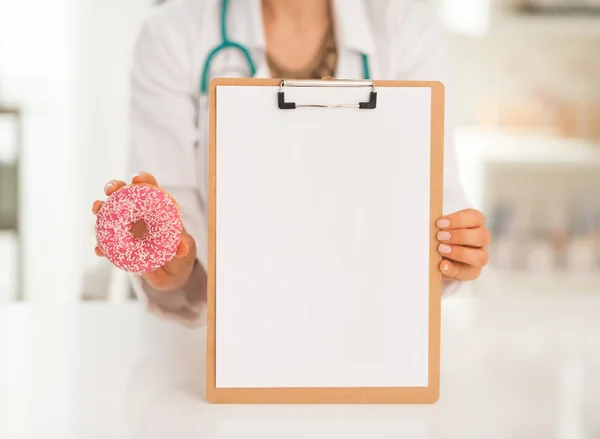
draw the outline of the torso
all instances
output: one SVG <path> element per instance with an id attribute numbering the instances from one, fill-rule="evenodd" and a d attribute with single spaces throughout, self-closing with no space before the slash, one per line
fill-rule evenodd
<path id="1" fill-rule="evenodd" d="M 221 0 L 172 0 L 165 4 L 152 22 L 156 32 L 167 36 L 172 57 L 168 60 L 174 68 L 186 73 L 190 100 L 196 109 L 198 140 L 196 145 L 198 181 L 201 204 L 206 206 L 207 180 L 208 97 L 199 93 L 201 76 L 208 54 L 222 42 L 219 26 Z M 314 77 L 333 76 L 341 78 L 362 78 L 363 68 L 358 47 L 348 48 L 348 41 L 327 40 L 334 51 L 327 51 L 326 62 L 316 68 L 315 56 L 323 47 L 324 35 L 330 32 L 336 36 L 341 29 L 333 28 L 329 22 L 320 33 L 313 33 L 314 39 L 309 42 L 305 40 L 306 49 L 301 56 L 296 55 L 296 64 L 289 56 L 297 45 L 302 44 L 302 40 L 280 40 L 281 33 L 271 33 L 265 32 L 265 41 L 261 43 L 256 26 L 262 18 L 251 5 L 261 0 L 231 0 L 229 26 L 230 39 L 244 45 L 250 52 L 257 68 L 256 77 L 277 77 L 306 76 Z M 373 39 L 372 51 L 369 55 L 371 76 L 378 79 L 412 79 L 413 66 L 424 54 L 420 50 L 422 26 L 427 16 L 426 7 L 419 2 L 395 0 L 389 2 L 382 0 L 351 0 L 357 10 L 359 4 L 365 7 L 360 16 L 368 22 L 358 25 L 344 7 L 347 0 L 332 0 L 345 23 L 352 23 L 350 29 L 358 35 L 367 28 Z M 239 51 L 231 49 L 216 56 L 210 70 L 210 77 L 248 77 L 248 65 Z M 269 55 L 262 49 L 265 42 Z M 363 40 L 355 39 L 354 44 Z"/>

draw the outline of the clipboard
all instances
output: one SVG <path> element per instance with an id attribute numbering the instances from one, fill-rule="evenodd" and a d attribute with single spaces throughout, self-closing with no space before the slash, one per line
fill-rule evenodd
<path id="1" fill-rule="evenodd" d="M 209 191 L 206 397 L 210 403 L 300 404 L 429 404 L 438 401 L 440 381 L 441 257 L 437 250 L 436 221 L 442 214 L 445 93 L 443 83 L 424 81 L 355 81 L 341 80 L 289 81 L 282 79 L 216 79 L 211 80 L 209 110 Z"/>

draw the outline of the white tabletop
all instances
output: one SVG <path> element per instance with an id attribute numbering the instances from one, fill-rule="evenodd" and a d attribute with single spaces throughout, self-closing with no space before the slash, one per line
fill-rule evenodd
<path id="1" fill-rule="evenodd" d="M 137 305 L 89 304 L 57 307 L 17 305 L 0 308 L 0 437 L 4 439 L 56 438 L 67 439 L 175 438 L 258 439 L 303 438 L 368 438 L 553 439 L 589 439 L 600 438 L 600 296 L 549 296 L 477 299 L 456 297 L 445 300 L 443 310 L 442 388 L 440 401 L 434 406 L 212 406 L 203 401 L 204 361 L 204 329 L 193 331 L 147 317 Z"/>

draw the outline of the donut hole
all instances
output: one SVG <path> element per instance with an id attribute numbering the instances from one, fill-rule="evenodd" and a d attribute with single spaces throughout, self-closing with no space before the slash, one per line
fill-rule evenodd
<path id="1" fill-rule="evenodd" d="M 136 239 L 137 238 L 143 238 L 146 233 L 147 233 L 148 228 L 146 222 L 142 220 L 139 220 L 134 223 L 131 227 L 130 231 Z"/>

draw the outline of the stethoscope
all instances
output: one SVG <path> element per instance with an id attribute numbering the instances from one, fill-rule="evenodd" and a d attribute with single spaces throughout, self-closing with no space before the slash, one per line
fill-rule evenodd
<path id="1" fill-rule="evenodd" d="M 210 68 L 213 60 L 217 54 L 226 49 L 236 49 L 243 55 L 248 65 L 250 77 L 253 77 L 256 73 L 256 66 L 252 57 L 248 49 L 240 44 L 230 40 L 227 34 L 227 27 L 226 22 L 229 0 L 222 0 L 221 5 L 221 15 L 220 20 L 221 38 L 222 42 L 211 51 L 207 57 L 204 64 L 201 77 L 200 94 L 205 96 L 208 92 L 208 88 Z M 361 54 L 363 71 L 363 79 L 370 80 L 370 71 L 369 58 L 365 53 Z"/>

